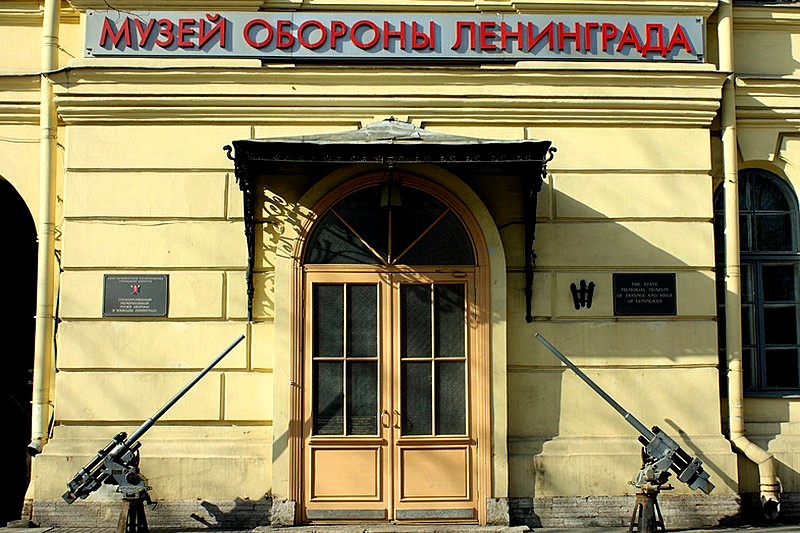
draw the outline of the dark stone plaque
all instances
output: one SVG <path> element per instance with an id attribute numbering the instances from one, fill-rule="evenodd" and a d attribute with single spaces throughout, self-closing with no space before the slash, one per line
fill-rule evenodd
<path id="1" fill-rule="evenodd" d="M 167 315 L 168 289 L 168 274 L 155 275 L 133 274 L 112 275 L 104 274 L 103 317 L 132 317 L 136 316 L 149 317 L 162 317 Z"/>
<path id="2" fill-rule="evenodd" d="M 614 302 L 614 316 L 636 316 L 677 315 L 676 280 L 676 273 L 614 273 L 613 278 Z"/>

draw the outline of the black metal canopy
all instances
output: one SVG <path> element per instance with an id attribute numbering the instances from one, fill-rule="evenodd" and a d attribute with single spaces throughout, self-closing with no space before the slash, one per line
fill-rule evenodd
<path id="1" fill-rule="evenodd" d="M 525 187 L 520 193 L 524 208 L 526 264 L 526 321 L 532 322 L 531 302 L 532 298 L 533 270 L 536 256 L 533 247 L 538 194 L 546 171 L 546 163 L 552 159 L 555 149 L 547 140 L 505 140 L 485 139 L 437 133 L 396 119 L 387 119 L 358 129 L 327 134 L 258 139 L 237 140 L 224 148 L 235 167 L 235 174 L 243 194 L 246 239 L 248 248 L 248 319 L 252 319 L 253 273 L 255 254 L 255 183 L 259 176 L 269 175 L 288 164 L 299 163 L 332 170 L 338 166 L 354 164 L 375 164 L 391 167 L 396 164 L 431 164 L 451 168 L 455 171 L 468 168 L 489 167 L 504 174 L 521 177 Z"/>

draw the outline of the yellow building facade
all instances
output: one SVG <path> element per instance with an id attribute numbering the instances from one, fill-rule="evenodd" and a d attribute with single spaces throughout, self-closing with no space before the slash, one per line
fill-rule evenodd
<path id="1" fill-rule="evenodd" d="M 156 506 L 146 508 L 151 525 L 253 525 L 376 521 L 546 525 L 628 525 L 635 490 L 629 483 L 642 465 L 637 431 L 534 338 L 544 336 L 645 425 L 660 427 L 702 463 L 716 489 L 706 496 L 679 482 L 659 502 L 670 527 L 737 521 L 762 508 L 793 516 L 799 491 L 800 295 L 798 82 L 800 12 L 796 4 L 699 0 L 630 2 L 381 1 L 369 6 L 344 1 L 21 1 L 0 4 L 0 42 L 8 52 L 0 63 L 0 172 L 9 248 L 38 282 L 12 309 L 18 315 L 35 306 L 35 324 L 13 329 L 27 348 L 8 353 L 22 373 L 8 373 L 9 384 L 31 369 L 30 408 L 14 430 L 30 445 L 30 484 L 20 467 L 17 497 L 7 515 L 47 525 L 106 525 L 117 521 L 121 498 L 109 484 L 69 506 L 62 498 L 68 482 L 119 431 L 133 432 L 241 334 L 241 341 L 141 438 L 141 467 Z M 282 38 L 306 49 L 293 55 L 269 48 Z M 36 225 L 38 256 L 20 243 Z M 22 274 L 5 271 L 12 285 L 22 285 Z M 159 291 L 151 300 L 135 300 L 153 286 Z M 446 41 L 439 56 L 432 41 Z"/>

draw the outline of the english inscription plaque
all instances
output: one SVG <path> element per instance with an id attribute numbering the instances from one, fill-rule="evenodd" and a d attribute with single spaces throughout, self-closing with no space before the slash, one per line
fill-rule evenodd
<path id="1" fill-rule="evenodd" d="M 168 274 L 150 275 L 116 275 L 104 274 L 103 311 L 103 317 L 162 317 L 167 315 L 168 289 Z"/>
<path id="2" fill-rule="evenodd" d="M 676 280 L 676 273 L 614 273 L 613 278 L 614 302 L 614 316 L 638 316 L 677 315 Z"/>

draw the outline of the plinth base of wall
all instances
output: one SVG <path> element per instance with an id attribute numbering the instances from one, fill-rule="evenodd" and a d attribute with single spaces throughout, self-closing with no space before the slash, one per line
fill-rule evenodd
<path id="1" fill-rule="evenodd" d="M 486 500 L 487 515 L 486 520 L 488 526 L 506 526 L 510 525 L 510 510 L 508 498 L 490 498 Z"/>
<path id="2" fill-rule="evenodd" d="M 505 523 L 505 516 L 509 517 L 511 526 L 525 525 L 531 528 L 550 527 L 574 528 L 594 526 L 603 527 L 628 527 L 634 505 L 634 496 L 572 496 L 541 498 L 508 498 L 493 499 L 486 503 L 491 508 L 490 519 L 497 524 Z M 294 502 L 273 502 L 271 498 L 266 497 L 258 500 L 238 499 L 230 501 L 184 500 L 156 501 L 145 508 L 149 526 L 153 528 L 251 528 L 266 525 L 280 526 L 290 525 L 290 518 L 294 513 Z M 757 495 L 662 495 L 658 500 L 669 530 L 754 523 L 761 520 Z M 122 500 L 89 499 L 68 505 L 61 500 L 51 501 L 36 500 L 33 504 L 33 522 L 40 526 L 96 528 L 114 528 L 122 509 Z M 800 519 L 800 493 L 782 495 L 781 521 Z"/>
<path id="3" fill-rule="evenodd" d="M 788 524 L 800 523 L 800 493 L 781 493 L 780 512 L 776 521 L 784 524 Z M 744 522 L 748 524 L 755 523 L 765 523 L 765 520 L 759 494 L 755 493 L 749 493 L 741 495 L 742 503 L 742 513 Z"/>
<path id="4" fill-rule="evenodd" d="M 270 523 L 271 527 L 287 527 L 295 525 L 296 513 L 296 502 L 293 500 L 273 499 L 271 510 Z"/>
<path id="5" fill-rule="evenodd" d="M 636 498 L 631 496 L 572 496 L 541 498 L 509 498 L 509 502 L 512 525 L 526 525 L 531 528 L 546 527 L 560 528 L 601 527 L 628 527 Z M 679 495 L 671 496 L 662 494 L 658 499 L 665 522 L 669 530 L 735 524 L 742 520 L 742 507 L 741 498 L 736 495 L 707 496 L 703 495 Z"/>
<path id="6" fill-rule="evenodd" d="M 240 499 L 225 501 L 187 500 L 155 501 L 151 504 L 145 504 L 145 514 L 149 528 L 165 529 L 170 528 L 251 528 L 271 523 L 272 500 L 266 497 L 258 500 Z M 116 525 L 123 507 L 122 500 L 94 500 L 89 499 L 68 505 L 63 501 L 35 501 L 33 505 L 33 522 L 42 527 L 57 526 L 61 527 L 104 528 L 113 529 Z"/>

